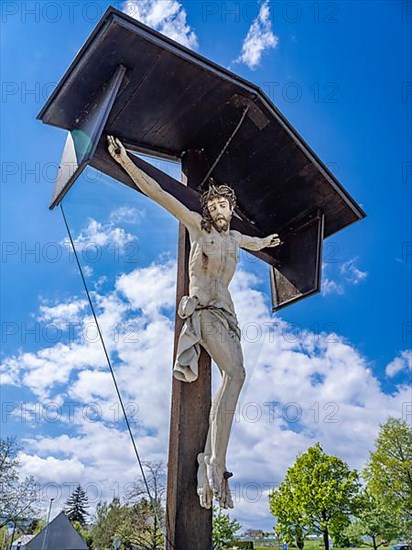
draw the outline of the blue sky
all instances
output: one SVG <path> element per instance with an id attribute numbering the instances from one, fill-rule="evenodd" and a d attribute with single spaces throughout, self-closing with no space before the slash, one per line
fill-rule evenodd
<path id="1" fill-rule="evenodd" d="M 368 214 L 367 218 L 325 241 L 323 292 L 270 317 L 267 268 L 244 252 L 232 290 L 243 329 L 257 325 L 264 331 L 259 339 L 244 330 L 244 345 L 248 378 L 230 452 L 241 496 L 236 504 L 236 515 L 244 526 L 269 528 L 272 523 L 264 496 L 251 504 L 242 492 L 248 483 L 258 483 L 264 493 L 268 484 L 278 482 L 297 454 L 318 440 L 357 469 L 365 463 L 379 425 L 390 414 L 410 420 L 411 272 L 411 107 L 412 103 L 411 42 L 412 3 L 399 1 L 329 2 L 217 2 L 146 0 L 113 4 L 260 86 Z M 115 421 L 116 401 L 98 343 L 83 337 L 91 322 L 79 276 L 65 243 L 66 235 L 60 212 L 48 210 L 56 163 L 60 160 L 66 134 L 61 130 L 43 125 L 34 118 L 109 3 L 3 2 L 1 43 L 2 91 L 2 178 L 1 201 L 2 256 L 1 310 L 2 314 L 3 418 L 2 435 L 16 434 L 24 443 L 23 463 L 26 473 L 34 473 L 43 484 L 59 483 L 63 501 L 70 482 L 97 482 L 105 499 L 112 495 L 103 480 L 121 483 L 137 473 L 127 450 L 104 459 L 108 435 L 129 448 L 123 424 Z M 90 171 L 78 180 L 63 203 L 74 234 L 126 398 L 139 405 L 138 442 L 148 458 L 166 459 L 168 406 L 171 364 L 177 223 L 145 197 Z M 283 412 L 271 418 L 263 402 L 298 403 L 303 415 L 294 423 Z M 35 411 L 54 401 L 61 407 L 55 421 L 40 413 L 30 422 L 21 412 L 21 403 Z M 85 418 L 83 407 L 91 403 L 99 403 L 103 410 L 95 423 Z M 253 423 L 245 412 L 246 403 L 258 403 L 263 417 Z M 157 165 L 179 178 L 179 166 L 156 161 Z M 74 418 L 68 416 L 67 402 L 77 402 Z M 262 466 L 254 479 L 249 473 L 255 460 Z M 336 423 L 324 420 L 337 407 Z M 156 353 L 161 338 L 163 355 Z M 119 460 L 125 473 L 119 477 Z"/>

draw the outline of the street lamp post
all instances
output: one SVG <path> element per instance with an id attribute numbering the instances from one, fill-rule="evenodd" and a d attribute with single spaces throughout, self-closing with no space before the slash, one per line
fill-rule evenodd
<path id="1" fill-rule="evenodd" d="M 50 501 L 47 519 L 44 536 L 43 539 L 42 546 L 42 550 L 45 550 L 45 546 L 48 532 L 48 527 L 51 513 L 52 505 L 54 498 L 51 498 Z"/>

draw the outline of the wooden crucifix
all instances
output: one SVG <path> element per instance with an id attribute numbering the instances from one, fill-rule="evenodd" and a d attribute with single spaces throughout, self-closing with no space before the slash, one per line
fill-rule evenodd
<path id="1" fill-rule="evenodd" d="M 225 338 L 238 366 L 241 362 L 233 306 L 223 283 L 234 269 L 237 247 L 242 246 L 270 265 L 273 309 L 277 310 L 319 291 L 322 240 L 366 215 L 278 110 L 258 87 L 162 35 L 110 6 L 103 16 L 37 117 L 44 122 L 67 130 L 68 134 L 50 207 L 60 203 L 87 164 L 125 184 L 151 196 L 154 181 L 160 202 L 180 220 L 177 287 L 177 306 L 174 369 L 169 449 L 166 546 L 168 550 L 211 550 L 211 500 L 214 495 L 223 507 L 231 505 L 227 482 L 230 475 L 223 460 L 213 459 L 213 446 L 225 450 L 216 454 L 223 457 L 227 445 L 229 421 L 217 435 L 212 426 L 209 442 L 210 382 L 210 358 L 206 351 L 189 344 L 202 343 L 219 361 L 226 348 L 213 349 L 214 339 Z M 158 157 L 181 160 L 186 185 L 173 179 L 132 153 L 147 153 Z M 205 296 L 205 281 L 195 289 L 193 282 L 213 267 L 219 270 L 217 259 L 224 249 L 229 263 L 219 277 L 212 277 L 218 303 Z M 230 403 L 236 401 L 243 379 L 243 363 L 237 370 L 228 394 Z M 236 208 L 226 187 L 221 195 L 216 191 L 225 183 L 236 194 Z M 209 214 L 210 232 L 202 224 L 205 211 Z M 206 194 L 211 175 L 216 183 L 210 194 Z M 203 245 L 195 245 L 202 230 Z M 189 277 L 191 268 L 200 276 Z M 279 245 L 277 232 L 284 243 Z"/>

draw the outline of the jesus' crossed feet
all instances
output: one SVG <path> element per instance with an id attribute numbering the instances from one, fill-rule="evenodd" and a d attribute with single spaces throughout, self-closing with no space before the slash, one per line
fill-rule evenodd
<path id="1" fill-rule="evenodd" d="M 201 506 L 208 509 L 212 507 L 213 496 L 218 500 L 220 508 L 233 508 L 233 502 L 228 480 L 233 475 L 222 467 L 217 464 L 212 463 L 209 456 L 199 453 L 197 458 L 199 463 L 197 478 L 198 484 L 197 491 Z"/>

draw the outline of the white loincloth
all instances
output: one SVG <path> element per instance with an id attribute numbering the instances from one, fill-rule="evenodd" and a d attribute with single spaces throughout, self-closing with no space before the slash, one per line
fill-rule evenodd
<path id="1" fill-rule="evenodd" d="M 240 340 L 240 330 L 235 313 L 212 305 L 204 306 L 199 306 L 199 301 L 197 297 L 184 296 L 181 300 L 178 309 L 178 313 L 181 318 L 186 320 L 179 336 L 177 355 L 173 370 L 173 374 L 176 379 L 185 382 L 194 382 L 198 377 L 198 360 L 201 352 L 200 345 L 203 344 L 202 340 L 202 312 L 206 309 L 211 313 L 216 320 L 216 327 L 223 328 L 232 334 Z M 209 316 L 208 327 L 203 327 L 203 329 L 210 329 L 210 318 Z"/>

